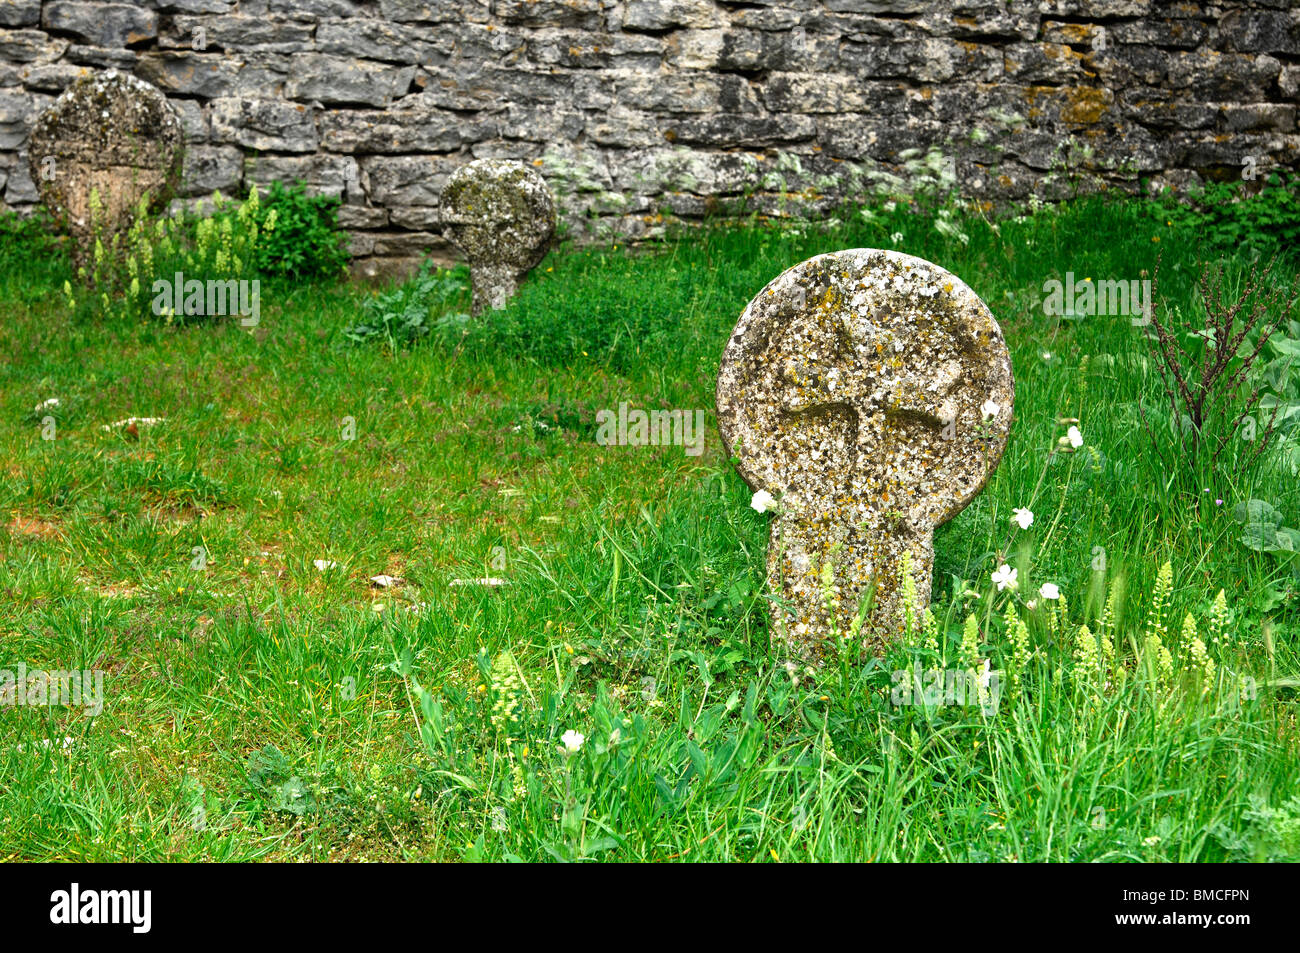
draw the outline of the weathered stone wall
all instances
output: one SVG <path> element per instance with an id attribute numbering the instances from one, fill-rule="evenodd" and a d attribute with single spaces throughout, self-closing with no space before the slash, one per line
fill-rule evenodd
<path id="1" fill-rule="evenodd" d="M 380 261 L 449 253 L 439 225 L 438 194 L 450 171 L 474 157 L 530 159 L 555 189 L 571 234 L 651 235 L 673 216 L 701 216 L 743 198 L 750 208 L 774 213 L 822 205 L 884 185 L 912 186 L 952 174 L 965 193 L 994 200 L 1056 195 L 1103 182 L 1135 190 L 1140 179 L 1180 184 L 1298 160 L 1297 89 L 1300 85 L 1300 8 L 1288 0 L 1203 3 L 1144 0 L 742 0 L 138 0 L 132 3 L 65 0 L 0 0 L 0 205 L 23 208 L 37 201 L 24 150 L 34 118 L 72 79 L 90 70 L 116 67 L 160 86 L 181 111 L 188 141 L 182 194 L 235 193 L 258 181 L 305 179 L 318 191 L 341 195 L 355 255 Z"/>

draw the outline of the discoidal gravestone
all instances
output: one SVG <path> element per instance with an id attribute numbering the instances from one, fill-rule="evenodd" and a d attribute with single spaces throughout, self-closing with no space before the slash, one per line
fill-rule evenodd
<path id="1" fill-rule="evenodd" d="M 476 316 L 486 309 L 501 309 L 515 293 L 526 274 L 541 261 L 550 247 L 556 227 L 556 203 L 542 176 L 529 166 L 513 160 L 478 159 L 454 172 L 442 190 L 440 201 L 447 237 L 463 251 L 470 265 L 473 288 L 472 313 Z"/>
<path id="2" fill-rule="evenodd" d="M 72 234 L 74 263 L 78 268 L 89 263 L 95 239 L 91 213 L 92 194 L 97 194 L 101 207 L 97 220 L 106 239 L 129 229 L 139 202 L 147 195 L 151 209 L 161 208 L 173 195 L 181 174 L 183 131 L 177 114 L 160 90 L 132 76 L 112 71 L 75 80 L 36 120 L 29 139 L 29 165 L 43 202 Z"/>
<path id="3" fill-rule="evenodd" d="M 717 388 L 718 426 L 748 485 L 777 499 L 766 560 L 774 632 L 799 656 L 818 659 L 833 650 L 832 632 L 845 636 L 858 612 L 870 605 L 860 632 L 861 647 L 878 654 L 901 630 L 903 559 L 909 552 L 920 612 L 930 601 L 934 529 L 960 512 L 983 487 L 1003 453 L 1012 414 L 1013 382 L 1009 354 L 999 327 L 986 306 L 960 279 L 928 261 L 892 251 L 861 248 L 820 255 L 788 269 L 761 291 L 743 312 L 724 351 Z"/>

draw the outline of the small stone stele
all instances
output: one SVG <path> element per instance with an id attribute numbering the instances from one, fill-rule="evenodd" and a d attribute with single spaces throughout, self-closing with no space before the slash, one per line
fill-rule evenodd
<path id="1" fill-rule="evenodd" d="M 960 279 L 928 261 L 892 251 L 859 248 L 817 256 L 782 273 L 749 303 L 726 346 L 719 373 L 717 403 L 721 434 L 748 485 L 777 499 L 766 560 L 774 634 L 801 658 L 818 659 L 833 652 L 832 633 L 845 638 L 857 614 L 868 606 L 857 648 L 879 654 L 902 630 L 902 557 L 910 551 L 919 615 L 930 601 L 934 529 L 960 512 L 983 487 L 1002 456 L 1011 420 L 1014 388 L 1009 354 L 999 327 L 984 303 Z"/>
<path id="2" fill-rule="evenodd" d="M 29 165 L 44 204 L 73 236 L 73 264 L 79 268 L 89 263 L 96 237 L 91 219 L 91 194 L 96 191 L 100 202 L 99 223 L 106 239 L 128 230 L 140 200 L 148 194 L 150 210 L 162 208 L 173 196 L 181 175 L 183 130 L 176 112 L 159 89 L 130 75 L 111 70 L 75 81 L 35 121 L 29 140 Z"/>
<path id="3" fill-rule="evenodd" d="M 452 175 L 442 191 L 440 201 L 447 237 L 463 250 L 469 263 L 473 285 L 472 314 L 503 308 L 528 272 L 540 262 L 550 248 L 556 228 L 556 203 L 542 176 L 527 165 L 513 160 L 481 159 L 469 163 Z"/>

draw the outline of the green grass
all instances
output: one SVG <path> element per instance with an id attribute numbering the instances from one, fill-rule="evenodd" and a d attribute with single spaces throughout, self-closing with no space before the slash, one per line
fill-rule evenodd
<path id="1" fill-rule="evenodd" d="M 903 207 L 800 232 L 759 224 L 713 228 L 648 252 L 609 246 L 552 253 L 508 310 L 460 331 L 436 331 L 411 351 L 348 346 L 342 331 L 358 323 L 365 288 L 264 283 L 261 325 L 114 326 L 71 319 L 61 293 L 68 266 L 51 250 L 0 249 L 0 668 L 103 669 L 106 697 L 98 718 L 73 708 L 0 707 L 0 857 L 40 860 L 360 859 L 879 860 L 1210 860 L 1297 856 L 1297 597 L 1290 562 L 1242 547 L 1231 504 L 1265 497 L 1295 526 L 1300 498 L 1294 477 L 1271 466 L 1209 496 L 1152 463 L 1134 408 L 1159 393 L 1139 332 L 1123 318 L 1048 319 L 1037 304 L 1051 276 L 1138 277 L 1162 250 L 1161 291 L 1191 315 L 1201 244 L 1144 203 L 1093 198 L 996 224 L 962 213 L 950 235 Z M 1028 584 L 1058 582 L 1078 621 L 1096 622 L 1106 585 L 1121 588 L 1120 652 L 1133 676 L 1094 696 L 1070 673 L 1072 645 L 1032 619 L 1039 660 L 998 713 L 889 704 L 891 660 L 791 672 L 767 633 L 762 571 L 767 522 L 723 454 L 711 408 L 721 348 L 745 303 L 783 269 L 821 251 L 893 246 L 953 270 L 989 304 L 1006 333 L 1016 375 L 1016 418 L 1004 460 L 983 495 L 936 534 L 935 604 L 953 660 L 967 604 L 954 598 L 955 579 L 978 589 L 987 653 L 1006 661 L 989 575 L 1004 552 Z M 1167 691 L 1133 663 L 1159 566 L 1173 563 L 1171 630 L 1225 587 L 1233 615 L 1229 642 L 1214 650 L 1222 671 L 1255 676 L 1259 695 L 1237 706 Z M 620 403 L 710 410 L 705 452 L 596 445 L 594 413 Z M 1089 451 L 1048 458 L 1063 417 L 1078 417 Z M 131 416 L 166 418 L 133 436 L 101 426 Z M 1011 508 L 1032 506 L 1035 526 L 1011 539 Z M 451 586 L 452 579 L 503 576 L 505 587 Z M 569 729 L 587 738 L 572 758 L 558 750 Z M 380 572 L 405 580 L 390 590 L 368 584 Z"/>

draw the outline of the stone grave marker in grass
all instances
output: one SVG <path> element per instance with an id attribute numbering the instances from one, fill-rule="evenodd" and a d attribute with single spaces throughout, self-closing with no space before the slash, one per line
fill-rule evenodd
<path id="1" fill-rule="evenodd" d="M 539 263 L 551 246 L 556 226 L 556 204 L 541 174 L 521 162 L 499 159 L 480 159 L 467 164 L 450 177 L 441 194 L 440 204 L 448 238 L 464 252 L 470 266 L 473 287 L 472 314 L 478 316 L 483 310 L 503 308 L 528 272 Z"/>
<path id="2" fill-rule="evenodd" d="M 76 80 L 37 118 L 29 139 L 29 163 L 42 200 L 53 215 L 65 224 L 72 237 L 74 266 L 90 270 L 96 234 L 91 212 L 93 193 L 100 207 L 95 216 L 101 233 L 107 240 L 126 231 L 133 222 L 137 206 L 147 194 L 152 210 L 163 207 L 169 201 L 181 177 L 183 131 L 178 115 L 160 90 L 132 76 L 112 70 Z"/>
<path id="3" fill-rule="evenodd" d="M 1002 456 L 1011 420 L 1014 387 L 1009 352 L 990 309 L 960 279 L 928 261 L 892 251 L 859 249 L 820 255 L 788 269 L 760 291 L 743 312 L 724 351 L 717 387 L 718 426 L 748 486 L 776 500 L 766 564 L 773 633 L 803 658 L 821 658 L 835 649 L 831 638 L 857 631 L 858 647 L 878 654 L 901 630 L 904 555 L 910 553 L 919 616 L 930 601 L 934 529 L 960 512 L 981 490 Z M 853 624 L 862 611 L 860 632 Z"/>

